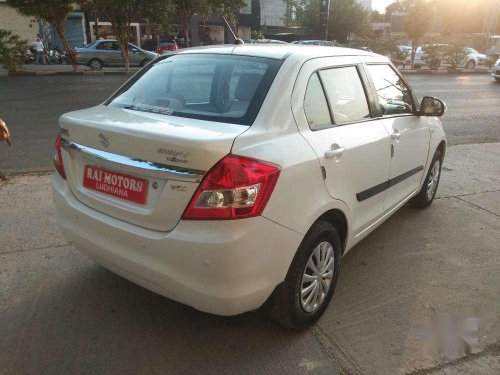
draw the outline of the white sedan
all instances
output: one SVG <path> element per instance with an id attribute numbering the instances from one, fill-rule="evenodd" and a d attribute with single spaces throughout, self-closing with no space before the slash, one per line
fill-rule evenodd
<path id="1" fill-rule="evenodd" d="M 500 82 L 500 59 L 498 59 L 492 69 L 491 75 L 494 77 L 497 82 Z"/>
<path id="2" fill-rule="evenodd" d="M 419 208 L 430 206 L 436 193 L 447 142 L 439 118 L 446 108 L 441 100 L 426 96 L 421 102 L 387 58 L 360 50 L 314 46 L 286 45 L 241 45 L 182 50 L 178 53 L 156 59 L 127 82 L 104 104 L 63 115 L 60 120 L 61 134 L 56 138 L 55 169 L 52 185 L 58 222 L 69 242 L 103 266 L 159 294 L 210 313 L 230 316 L 269 305 L 271 315 L 288 327 L 299 328 L 312 324 L 323 314 L 332 297 L 340 273 L 341 256 L 408 202 Z"/>

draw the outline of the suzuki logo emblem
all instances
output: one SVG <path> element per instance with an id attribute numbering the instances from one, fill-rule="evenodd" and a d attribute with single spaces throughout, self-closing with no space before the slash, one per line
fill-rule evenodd
<path id="1" fill-rule="evenodd" d="M 110 144 L 110 141 L 108 136 L 106 136 L 106 134 L 101 132 L 99 135 L 99 141 L 101 145 L 105 148 L 108 148 Z"/>

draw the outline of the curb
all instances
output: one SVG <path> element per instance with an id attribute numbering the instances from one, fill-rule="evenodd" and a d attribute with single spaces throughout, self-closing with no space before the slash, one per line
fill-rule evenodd
<path id="1" fill-rule="evenodd" d="M 138 70 L 133 70 L 128 73 L 124 71 L 81 71 L 77 72 L 69 71 L 32 71 L 10 72 L 0 72 L 0 76 L 52 76 L 57 75 L 70 76 L 93 75 L 131 75 L 135 74 Z"/>
<path id="2" fill-rule="evenodd" d="M 472 75 L 489 74 L 492 72 L 488 71 L 463 70 L 405 70 L 399 69 L 399 71 L 403 74 L 427 75 Z"/>

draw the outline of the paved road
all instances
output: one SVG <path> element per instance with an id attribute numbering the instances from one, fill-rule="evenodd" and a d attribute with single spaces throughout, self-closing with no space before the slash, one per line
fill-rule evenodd
<path id="1" fill-rule="evenodd" d="M 262 314 L 248 313 L 233 317 L 219 317 L 202 313 L 152 293 L 100 267 L 67 243 L 56 226 L 48 176 L 18 176 L 0 184 L 0 371 L 1 375 L 34 374 L 241 374 L 410 374 L 420 369 L 445 365 L 431 374 L 500 374 L 500 298 L 500 174 L 500 143 L 449 146 L 438 193 L 439 198 L 426 211 L 405 207 L 342 258 L 342 269 L 333 301 L 318 324 L 306 331 L 294 332 L 282 328 Z M 481 353 L 450 364 L 457 356 L 451 352 L 426 353 L 423 344 L 417 340 L 417 332 L 425 320 L 434 317 L 446 318 L 449 314 L 480 317 L 477 348 Z"/>
<path id="2" fill-rule="evenodd" d="M 0 115 L 10 126 L 15 144 L 14 148 L 7 150 L 4 145 L 0 145 L 0 173 L 15 173 L 51 170 L 52 166 L 53 141 L 58 130 L 57 124 L 59 116 L 66 112 L 95 105 L 103 101 L 124 82 L 126 76 L 73 76 L 7 77 L 0 77 Z M 444 119 L 444 125 L 451 144 L 461 144 L 500 141 L 500 87 L 489 75 L 465 75 L 461 76 L 443 75 L 408 75 L 408 79 L 420 95 L 426 94 L 440 97 L 448 104 L 449 109 Z"/>

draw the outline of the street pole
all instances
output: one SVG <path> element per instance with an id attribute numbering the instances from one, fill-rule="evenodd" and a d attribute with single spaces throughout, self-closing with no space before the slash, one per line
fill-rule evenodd
<path id="1" fill-rule="evenodd" d="M 320 25 L 324 25 L 324 32 L 325 40 L 328 40 L 329 17 L 330 1 L 331 0 L 321 0 L 320 19 Z"/>

